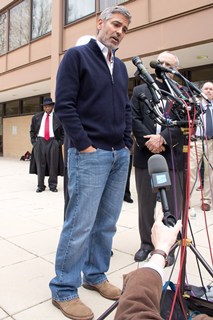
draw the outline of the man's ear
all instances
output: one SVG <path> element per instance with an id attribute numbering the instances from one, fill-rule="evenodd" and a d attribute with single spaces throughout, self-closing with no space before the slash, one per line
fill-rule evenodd
<path id="1" fill-rule="evenodd" d="M 102 29 L 103 23 L 103 19 L 100 19 L 99 17 L 97 24 L 97 29 L 100 30 Z"/>

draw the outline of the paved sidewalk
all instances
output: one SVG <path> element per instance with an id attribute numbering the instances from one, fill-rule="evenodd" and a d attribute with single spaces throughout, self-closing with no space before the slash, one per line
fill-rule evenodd
<path id="1" fill-rule="evenodd" d="M 63 221 L 63 179 L 59 176 L 58 193 L 53 193 L 48 190 L 39 194 L 35 192 L 37 179 L 35 175 L 28 174 L 29 162 L 10 159 L 0 158 L 0 258 L 0 319 L 29 320 L 63 320 L 67 319 L 59 310 L 52 306 L 50 292 L 48 285 L 50 280 L 54 275 L 54 262 L 57 245 Z M 137 201 L 134 180 L 134 169 L 131 179 L 132 196 L 134 200 L 134 204 L 123 203 L 122 212 L 117 225 L 117 232 L 113 242 L 113 248 L 114 254 L 111 260 L 111 265 L 108 275 L 109 281 L 122 288 L 122 275 L 137 268 L 140 264 L 134 263 L 134 255 L 140 246 L 137 224 Z M 196 219 L 191 220 L 193 232 L 197 248 L 207 262 L 212 266 L 208 245 L 208 240 L 206 235 L 204 214 L 199 208 L 199 193 L 195 192 L 193 201 L 197 214 Z M 101 297 L 98 293 L 80 288 L 79 293 L 81 298 L 94 312 L 96 320 L 114 303 Z M 191 250 L 187 250 L 187 279 L 190 284 L 201 285 L 198 275 L 195 258 Z M 213 246 L 213 210 L 205 214 L 211 243 Z M 209 284 L 212 280 L 207 271 L 201 266 L 204 284 Z M 172 277 L 173 282 L 177 281 L 179 266 L 177 262 Z M 166 269 L 165 281 L 169 277 L 172 267 Z M 113 319 L 115 312 L 111 312 L 107 319 Z"/>

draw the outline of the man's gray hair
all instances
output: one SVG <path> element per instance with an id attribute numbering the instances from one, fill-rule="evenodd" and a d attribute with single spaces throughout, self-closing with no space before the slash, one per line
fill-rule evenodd
<path id="1" fill-rule="evenodd" d="M 118 13 L 123 15 L 124 16 L 128 19 L 129 25 L 131 22 L 131 16 L 129 11 L 123 6 L 112 6 L 114 7 L 109 7 L 103 10 L 99 18 L 103 20 L 107 20 L 111 18 L 113 14 L 114 14 Z"/>

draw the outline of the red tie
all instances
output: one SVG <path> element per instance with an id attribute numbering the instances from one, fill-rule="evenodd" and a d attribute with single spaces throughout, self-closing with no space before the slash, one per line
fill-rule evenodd
<path id="1" fill-rule="evenodd" d="M 47 114 L 45 122 L 44 136 L 45 140 L 49 140 L 50 136 L 49 131 L 49 114 Z"/>

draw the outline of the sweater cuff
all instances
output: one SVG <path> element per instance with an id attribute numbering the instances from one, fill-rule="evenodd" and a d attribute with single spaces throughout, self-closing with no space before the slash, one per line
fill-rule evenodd
<path id="1" fill-rule="evenodd" d="M 163 279 L 164 269 L 157 264 L 150 261 L 146 263 L 140 268 L 149 268 L 155 270 L 160 276 L 162 280 L 162 284 L 164 280 Z"/>

